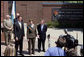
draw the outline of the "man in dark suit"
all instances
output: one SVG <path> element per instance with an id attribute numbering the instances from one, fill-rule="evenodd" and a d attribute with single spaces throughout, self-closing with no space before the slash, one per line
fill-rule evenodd
<path id="1" fill-rule="evenodd" d="M 15 29 L 14 33 L 15 31 L 15 44 L 16 54 L 17 56 L 18 47 L 19 45 L 20 49 L 20 55 L 22 55 L 23 57 L 22 51 L 23 47 L 23 43 L 24 31 L 24 25 L 22 21 L 22 17 L 20 17 L 22 16 L 18 17 L 18 21 L 16 22 L 15 23 L 14 31 Z"/>
<path id="2" fill-rule="evenodd" d="M 15 26 L 15 22 L 19 21 L 18 20 L 18 17 L 21 15 L 18 13 L 17 12 L 16 17 L 14 20 L 13 29 Z M 13 31 L 14 35 L 15 33 L 15 28 Z M 15 36 L 14 37 L 15 39 Z"/>
<path id="3" fill-rule="evenodd" d="M 47 29 L 47 25 L 44 24 L 44 20 L 41 20 L 41 25 L 40 23 L 37 27 L 39 37 L 38 40 L 38 52 L 40 52 L 41 50 L 41 44 L 42 44 L 43 50 L 42 51 L 44 51 L 45 53 L 45 45 L 46 35 Z"/>

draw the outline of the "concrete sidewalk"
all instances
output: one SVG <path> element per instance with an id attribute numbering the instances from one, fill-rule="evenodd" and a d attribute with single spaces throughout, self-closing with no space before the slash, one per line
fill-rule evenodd
<path id="1" fill-rule="evenodd" d="M 50 34 L 51 35 L 50 40 L 50 46 L 53 47 L 55 46 L 55 41 L 57 41 L 57 40 L 60 35 L 64 35 L 64 29 L 62 29 L 54 28 L 56 29 L 48 28 L 47 35 Z M 27 38 L 24 38 L 23 43 L 23 54 L 26 56 L 44 56 L 44 52 L 40 52 L 40 53 L 37 51 L 38 49 L 37 45 L 38 47 L 38 42 L 36 38 L 35 47 L 35 55 L 29 55 L 28 52 L 28 43 Z M 80 45 L 81 43 L 83 46 L 83 31 L 80 30 L 82 29 L 75 30 L 71 28 L 67 30 L 71 30 L 67 32 L 73 36 L 78 39 Z M 4 44 L 2 45 L 1 46 L 1 53 L 3 56 L 3 53 L 5 49 L 6 46 Z M 48 48 L 48 39 L 46 37 L 45 47 L 47 51 Z M 77 47 L 78 55 L 80 55 L 80 51 L 79 53 L 80 50 L 80 47 Z"/>

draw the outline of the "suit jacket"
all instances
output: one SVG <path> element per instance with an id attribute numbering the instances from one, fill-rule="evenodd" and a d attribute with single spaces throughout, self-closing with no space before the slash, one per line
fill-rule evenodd
<path id="1" fill-rule="evenodd" d="M 19 21 L 15 22 L 14 31 L 15 35 L 15 39 L 17 36 L 20 40 L 25 34 L 24 33 L 24 26 L 23 22 L 21 22 L 22 28 L 20 28 L 20 26 L 18 22 Z"/>
<path id="2" fill-rule="evenodd" d="M 46 38 L 47 27 L 48 26 L 44 24 L 43 31 L 41 31 L 41 24 L 40 24 L 37 26 L 38 34 L 39 35 L 41 39 L 45 40 Z"/>
<path id="3" fill-rule="evenodd" d="M 10 19 L 9 20 L 4 19 L 4 23 L 3 23 L 4 29 L 5 31 L 11 31 L 9 30 L 10 28 L 13 29 L 13 24 L 12 24 L 12 20 Z M 8 22 L 8 21 L 10 21 Z M 9 22 L 11 22 L 9 23 Z M 12 31 L 12 30 L 11 30 Z"/>
<path id="4" fill-rule="evenodd" d="M 34 25 L 33 29 L 30 24 L 27 28 L 27 37 L 30 38 L 35 38 L 37 34 L 36 31 L 36 26 Z M 30 28 L 29 29 L 29 27 L 30 27 Z"/>

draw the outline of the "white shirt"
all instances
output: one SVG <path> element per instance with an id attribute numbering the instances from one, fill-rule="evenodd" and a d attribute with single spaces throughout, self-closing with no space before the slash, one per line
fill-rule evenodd
<path id="1" fill-rule="evenodd" d="M 21 22 L 18 21 L 18 22 L 20 26 L 21 29 L 22 27 Z"/>
<path id="2" fill-rule="evenodd" d="M 34 26 L 34 24 L 31 24 L 32 29 Z"/>
<path id="3" fill-rule="evenodd" d="M 41 31 L 43 31 L 44 24 L 42 25 L 41 26 Z"/>

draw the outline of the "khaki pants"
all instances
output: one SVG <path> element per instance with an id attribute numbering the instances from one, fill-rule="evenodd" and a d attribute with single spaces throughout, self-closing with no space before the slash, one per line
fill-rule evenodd
<path id="1" fill-rule="evenodd" d="M 7 46 L 10 42 L 12 35 L 12 31 L 6 31 L 4 32 L 5 34 L 5 43 Z"/>

